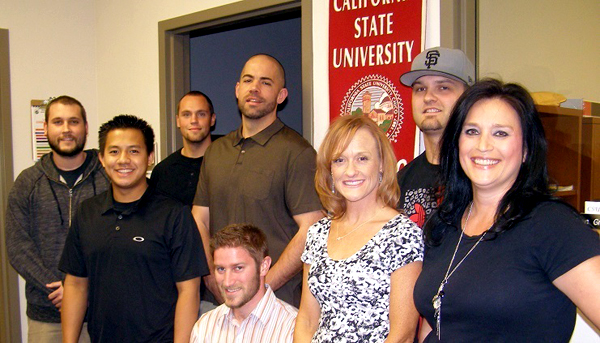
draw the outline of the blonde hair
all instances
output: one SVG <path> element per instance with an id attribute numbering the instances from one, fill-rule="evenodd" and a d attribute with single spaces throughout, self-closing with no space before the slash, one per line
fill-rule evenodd
<path id="1" fill-rule="evenodd" d="M 317 168 L 315 178 L 315 184 L 316 190 L 324 207 L 332 218 L 337 219 L 344 215 L 346 211 L 346 202 L 342 195 L 332 192 L 331 164 L 348 146 L 358 130 L 364 128 L 372 135 L 376 142 L 382 167 L 382 181 L 377 188 L 377 198 L 386 205 L 396 209 L 400 195 L 400 190 L 396 180 L 396 159 L 391 145 L 385 134 L 374 121 L 363 115 L 346 115 L 338 118 L 331 124 L 325 138 L 320 147 L 317 156 Z"/>

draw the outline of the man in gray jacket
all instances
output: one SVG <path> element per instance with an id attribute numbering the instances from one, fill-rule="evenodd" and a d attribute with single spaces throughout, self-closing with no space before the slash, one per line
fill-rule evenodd
<path id="1" fill-rule="evenodd" d="M 79 101 L 69 96 L 61 96 L 54 99 L 46 106 L 44 130 L 52 151 L 41 158 L 35 165 L 24 170 L 17 178 L 9 195 L 6 224 L 6 241 L 9 260 L 14 269 L 26 280 L 26 292 L 29 342 L 61 342 L 60 310 L 63 292 L 62 281 L 65 275 L 58 270 L 58 264 L 73 215 L 80 202 L 108 189 L 109 182 L 98 159 L 98 152 L 94 149 L 84 151 L 88 128 L 85 110 Z"/>

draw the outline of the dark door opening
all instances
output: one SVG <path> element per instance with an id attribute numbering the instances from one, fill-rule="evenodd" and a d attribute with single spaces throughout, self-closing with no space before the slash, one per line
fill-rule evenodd
<path id="1" fill-rule="evenodd" d="M 251 56 L 258 53 L 266 53 L 278 59 L 286 69 L 286 86 L 289 92 L 288 99 L 278 108 L 278 115 L 283 122 L 302 134 L 302 76 L 301 31 L 300 8 L 294 10 L 244 20 L 217 27 L 204 28 L 190 32 L 190 89 L 202 91 L 210 97 L 214 105 L 218 120 L 213 135 L 223 135 L 238 128 L 241 122 L 234 89 L 245 61 Z"/>

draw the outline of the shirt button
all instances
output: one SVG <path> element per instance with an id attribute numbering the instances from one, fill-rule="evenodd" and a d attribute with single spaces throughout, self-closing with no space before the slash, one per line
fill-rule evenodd
<path id="1" fill-rule="evenodd" d="M 122 215 L 118 215 L 118 218 L 119 220 L 123 218 Z"/>
<path id="2" fill-rule="evenodd" d="M 115 230 L 116 228 L 116 231 L 118 231 L 120 230 L 120 226 L 116 226 Z"/>
<path id="3" fill-rule="evenodd" d="M 244 154 L 245 154 L 246 151 L 245 150 L 241 150 L 241 153 Z"/>

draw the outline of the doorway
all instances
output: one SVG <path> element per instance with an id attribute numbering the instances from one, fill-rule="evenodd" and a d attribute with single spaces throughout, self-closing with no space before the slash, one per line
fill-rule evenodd
<path id="1" fill-rule="evenodd" d="M 301 80 L 295 83 L 297 87 L 301 87 L 301 101 L 296 101 L 300 104 L 301 119 L 300 130 L 307 141 L 312 142 L 313 132 L 312 87 L 312 27 L 312 0 L 247 0 L 222 6 L 180 17 L 159 22 L 160 111 L 161 117 L 161 131 L 160 154 L 162 158 L 175 151 L 181 144 L 175 121 L 175 116 L 178 99 L 192 87 L 190 60 L 191 40 L 199 37 L 198 33 L 225 32 L 237 26 L 249 28 L 255 27 L 257 23 L 275 23 L 288 16 L 295 16 L 300 24 L 300 41 L 301 51 L 295 52 L 299 61 Z M 230 87 L 227 94 L 222 97 L 224 101 L 235 104 L 234 83 L 223 81 L 223 87 Z M 240 57 L 242 62 L 230 68 L 238 75 L 241 70 L 243 63 L 253 52 L 249 52 Z M 220 110 L 216 105 L 217 121 L 225 121 L 219 116 L 229 110 Z M 235 127 L 239 126 L 239 115 L 236 108 L 234 115 L 238 117 Z M 223 129 L 224 134 L 232 130 Z M 281 118 L 286 123 L 286 117 Z M 239 78 L 236 74 L 235 81 Z M 213 94 L 207 94 L 214 98 Z"/>
<path id="2" fill-rule="evenodd" d="M 238 128 L 241 122 L 233 87 L 239 79 L 240 73 L 245 62 L 249 57 L 258 53 L 266 53 L 278 59 L 285 68 L 287 85 L 289 94 L 285 102 L 278 109 L 278 116 L 287 125 L 302 134 L 302 130 L 301 43 L 301 21 L 299 9 L 293 11 L 274 15 L 266 18 L 255 18 L 241 23 L 237 22 L 220 30 L 206 29 L 193 31 L 190 35 L 190 75 L 191 89 L 201 91 L 211 97 L 217 116 L 217 122 L 213 134 L 224 135 Z"/>

